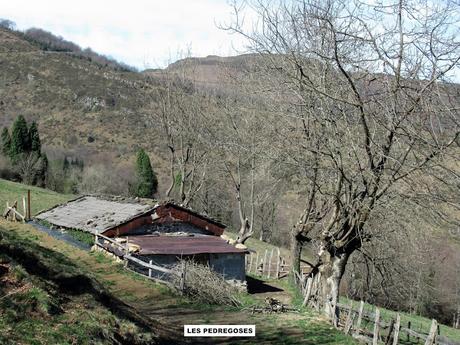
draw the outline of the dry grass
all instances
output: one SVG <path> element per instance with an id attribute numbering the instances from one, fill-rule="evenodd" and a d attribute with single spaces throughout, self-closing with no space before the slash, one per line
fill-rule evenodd
<path id="1" fill-rule="evenodd" d="M 180 260 L 173 268 L 173 274 L 171 275 L 172 283 L 181 291 L 182 278 L 181 277 L 185 267 L 185 276 L 184 289 L 183 293 L 192 300 L 201 303 L 207 304 L 224 305 L 237 306 L 242 305 L 236 296 L 239 292 L 236 287 L 231 285 L 221 276 L 215 272 L 207 265 L 202 265 L 192 261 Z"/>

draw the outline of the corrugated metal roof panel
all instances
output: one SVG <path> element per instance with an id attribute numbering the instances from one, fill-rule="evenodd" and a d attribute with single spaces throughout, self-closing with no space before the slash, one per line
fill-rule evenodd
<path id="1" fill-rule="evenodd" d="M 246 250 L 236 248 L 228 243 L 220 237 L 212 236 L 192 236 L 188 237 L 182 236 L 157 236 L 144 235 L 140 236 L 129 236 L 128 241 L 141 247 L 139 254 L 142 255 L 187 255 L 201 254 L 222 253 L 246 253 Z"/>

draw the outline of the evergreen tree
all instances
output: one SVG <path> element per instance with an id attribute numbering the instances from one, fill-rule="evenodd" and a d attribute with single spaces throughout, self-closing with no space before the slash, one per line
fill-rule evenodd
<path id="1" fill-rule="evenodd" d="M 136 166 L 137 184 L 135 190 L 136 196 L 141 197 L 152 197 L 157 190 L 158 181 L 156 176 L 153 171 L 149 157 L 143 149 L 140 149 L 137 155 Z"/>
<path id="2" fill-rule="evenodd" d="M 63 169 L 64 173 L 67 173 L 70 167 L 70 165 L 69 161 L 67 157 L 64 157 L 63 162 Z"/>
<path id="3" fill-rule="evenodd" d="M 22 154 L 30 151 L 30 146 L 29 133 L 26 121 L 22 115 L 19 115 L 13 125 L 12 133 L 11 138 L 11 158 L 14 160 L 18 158 Z"/>
<path id="4" fill-rule="evenodd" d="M 40 139 L 37 125 L 35 121 L 33 121 L 29 129 L 29 135 L 30 151 L 40 154 L 41 150 L 41 143 Z"/>
<path id="5" fill-rule="evenodd" d="M 1 134 L 1 150 L 4 156 L 9 157 L 10 157 L 11 151 L 11 137 L 9 133 L 8 128 L 4 127 Z"/>
<path id="6" fill-rule="evenodd" d="M 45 153 L 41 155 L 41 161 L 39 169 L 37 172 L 37 184 L 42 187 L 47 187 L 49 162 L 46 154 Z"/>

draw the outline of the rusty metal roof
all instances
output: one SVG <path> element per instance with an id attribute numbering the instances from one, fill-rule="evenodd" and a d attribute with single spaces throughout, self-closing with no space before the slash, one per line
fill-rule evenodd
<path id="1" fill-rule="evenodd" d="M 138 236 L 128 236 L 128 242 L 139 246 L 140 250 L 138 254 L 143 255 L 191 255 L 200 254 L 223 253 L 246 253 L 246 250 L 236 248 L 232 245 L 228 244 L 224 239 L 214 236 L 164 236 L 142 235 Z"/>

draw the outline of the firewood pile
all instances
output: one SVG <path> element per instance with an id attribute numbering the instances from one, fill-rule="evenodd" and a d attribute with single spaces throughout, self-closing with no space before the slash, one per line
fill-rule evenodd
<path id="1" fill-rule="evenodd" d="M 275 313 L 296 312 L 298 312 L 297 308 L 292 308 L 278 300 L 274 298 L 268 297 L 265 300 L 265 305 L 263 306 L 254 306 L 250 308 L 251 312 L 251 314 L 260 313 L 266 313 L 270 314 Z"/>

